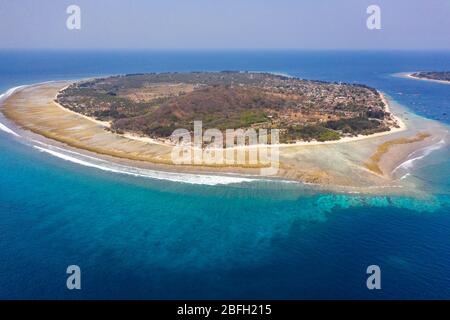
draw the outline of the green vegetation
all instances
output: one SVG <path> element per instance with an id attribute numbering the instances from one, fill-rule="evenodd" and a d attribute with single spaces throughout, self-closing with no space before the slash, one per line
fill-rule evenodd
<path id="1" fill-rule="evenodd" d="M 289 128 L 286 137 L 285 141 L 289 142 L 293 142 L 299 139 L 306 141 L 316 140 L 319 141 L 339 140 L 341 135 L 337 132 L 319 125 L 308 125 L 301 127 L 293 127 Z"/>
<path id="2" fill-rule="evenodd" d="M 268 120 L 267 116 L 263 111 L 259 110 L 247 110 L 243 112 L 242 113 L 240 119 L 241 123 L 240 127 L 246 127 L 251 125 L 252 124 L 265 122 Z"/>
<path id="3" fill-rule="evenodd" d="M 413 73 L 412 76 L 415 77 L 423 79 L 437 80 L 446 81 L 450 81 L 450 71 L 443 71 L 439 72 L 434 71 L 430 72 L 423 72 Z"/>
<path id="4" fill-rule="evenodd" d="M 370 134 L 376 132 L 380 129 L 380 121 L 361 117 L 356 117 L 358 118 L 342 119 L 335 121 L 329 121 L 324 125 L 330 129 L 340 131 L 343 133 L 352 135 L 365 134 Z"/>
<path id="5" fill-rule="evenodd" d="M 110 121 L 112 132 L 131 132 L 153 137 L 169 137 L 175 129 L 182 128 L 192 130 L 194 121 L 202 120 L 204 129 L 216 127 L 220 130 L 244 128 L 279 128 L 281 133 L 279 138 L 283 141 L 312 140 L 324 141 L 337 140 L 342 136 L 364 134 L 390 130 L 385 124 L 390 115 L 384 111 L 384 104 L 376 90 L 362 85 L 303 80 L 264 73 L 228 72 L 203 72 L 181 73 L 137 74 L 96 79 L 73 84 L 59 94 L 57 100 L 61 105 L 74 111 L 104 121 Z"/>

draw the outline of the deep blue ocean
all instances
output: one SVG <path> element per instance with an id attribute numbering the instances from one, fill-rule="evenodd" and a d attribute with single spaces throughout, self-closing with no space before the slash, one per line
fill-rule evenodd
<path id="1" fill-rule="evenodd" d="M 421 199 L 396 196 L 370 196 L 317 192 L 305 186 L 270 181 L 211 186 L 132 177 L 80 166 L 39 152 L 0 130 L 0 298 L 49 298 L 74 299 L 85 298 L 194 299 L 233 298 L 237 299 L 356 298 L 360 299 L 425 298 L 450 298 L 450 150 L 442 149 L 417 162 L 414 175 L 423 182 L 429 196 Z M 415 114 L 450 124 L 450 85 L 395 77 L 395 73 L 423 70 L 450 70 L 450 52 L 389 52 L 243 51 L 167 52 L 163 51 L 39 52 L 0 51 L 0 93 L 19 85 L 59 79 L 77 79 L 85 77 L 141 72 L 242 70 L 279 72 L 302 78 L 365 84 L 381 90 Z M 66 289 L 66 267 L 73 264 L 81 266 L 82 290 Z M 373 264 L 380 265 L 382 289 L 369 291 L 366 286 L 366 267 Z"/>

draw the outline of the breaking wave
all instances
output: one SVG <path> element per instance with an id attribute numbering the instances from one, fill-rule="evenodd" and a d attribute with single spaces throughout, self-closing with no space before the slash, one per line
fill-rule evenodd
<path id="1" fill-rule="evenodd" d="M 0 102 L 7 98 L 17 90 L 23 88 L 27 86 L 25 85 L 20 85 L 22 86 L 17 86 L 10 89 L 5 92 L 6 93 L 0 94 Z"/>
<path id="2" fill-rule="evenodd" d="M 409 155 L 407 160 L 402 163 L 392 170 L 393 175 L 398 172 L 404 172 L 400 179 L 403 179 L 410 175 L 409 171 L 413 168 L 415 162 L 426 157 L 434 151 L 438 150 L 447 144 L 443 138 L 436 143 L 426 147 L 416 150 Z"/>
<path id="3" fill-rule="evenodd" d="M 166 180 L 191 184 L 212 185 L 222 185 L 246 182 L 251 182 L 257 180 L 253 178 L 231 176 L 213 175 L 186 173 L 179 173 L 153 170 L 137 168 L 118 164 L 108 161 L 57 147 L 48 145 L 35 141 L 43 146 L 33 145 L 33 147 L 41 152 L 44 152 L 61 159 L 67 161 L 88 167 L 95 168 L 100 170 L 139 177 L 151 178 L 161 180 Z"/>
<path id="4" fill-rule="evenodd" d="M 17 137 L 19 137 L 21 136 L 6 126 L 4 124 L 0 123 L 0 130 L 13 135 Z"/>
<path id="5" fill-rule="evenodd" d="M 22 88 L 26 87 L 26 85 L 24 85 L 20 86 L 14 87 L 6 91 L 5 93 L 1 94 L 0 95 L 0 103 L 10 96 L 11 95 L 16 91 Z M 0 122 L 0 130 L 15 136 L 18 137 L 20 137 L 20 135 L 15 132 L 4 124 Z"/>

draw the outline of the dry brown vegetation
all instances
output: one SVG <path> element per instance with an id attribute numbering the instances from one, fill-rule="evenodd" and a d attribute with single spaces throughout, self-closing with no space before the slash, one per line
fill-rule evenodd
<path id="1" fill-rule="evenodd" d="M 280 142 L 292 142 L 300 140 L 336 140 L 343 136 L 352 136 L 389 130 L 390 114 L 384 111 L 384 104 L 377 90 L 361 85 L 334 83 L 296 79 L 264 73 L 230 72 L 219 72 L 207 73 L 184 73 L 142 74 L 111 77 L 86 81 L 73 84 L 59 94 L 57 100 L 61 105 L 73 111 L 104 121 L 111 121 L 111 130 L 118 133 L 129 132 L 155 138 L 168 138 L 174 130 L 182 128 L 193 130 L 193 121 L 202 120 L 204 129 L 215 128 L 222 130 L 244 128 L 277 128 L 281 130 Z"/>

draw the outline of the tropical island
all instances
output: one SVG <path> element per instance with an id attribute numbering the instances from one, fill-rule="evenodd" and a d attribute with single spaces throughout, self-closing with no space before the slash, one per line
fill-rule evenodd
<path id="1" fill-rule="evenodd" d="M 201 120 L 205 128 L 216 128 L 220 130 L 243 128 L 266 129 L 280 129 L 280 142 L 289 143 L 300 141 L 326 141 L 387 131 L 398 125 L 388 110 L 385 102 L 378 91 L 364 85 L 305 80 L 267 73 L 223 71 L 219 72 L 167 73 L 134 74 L 115 76 L 76 82 L 59 92 L 55 102 L 68 109 L 81 114 L 110 124 L 107 129 L 119 134 L 128 133 L 156 139 L 167 139 L 177 128 L 185 128 L 192 131 L 194 121 Z"/>
<path id="2" fill-rule="evenodd" d="M 450 71 L 438 71 L 440 72 L 434 71 L 431 71 L 427 72 L 418 72 L 407 74 L 411 78 L 422 80 L 427 80 L 439 82 L 444 83 L 450 83 Z"/>
<path id="3" fill-rule="evenodd" d="M 117 171 L 116 165 L 134 175 L 141 175 L 141 170 L 148 170 L 199 175 L 215 173 L 220 175 L 259 176 L 264 175 L 263 170 L 275 164 L 277 169 L 272 177 L 330 186 L 354 192 L 355 188 L 385 194 L 388 186 L 394 192 L 400 191 L 398 178 L 405 174 L 401 168 L 415 152 L 448 141 L 448 130 L 437 122 L 413 116 L 375 89 L 362 85 L 305 80 L 266 73 L 236 72 L 194 72 L 188 73 L 137 74 L 80 80 L 63 80 L 40 83 L 15 89 L 0 105 L 0 112 L 16 126 L 17 134 L 28 139 L 36 150 L 67 160 L 98 168 L 109 166 L 108 171 Z M 174 129 L 182 128 L 192 130 L 193 121 L 202 120 L 204 128 L 216 128 L 220 130 L 275 128 L 280 129 L 280 142 L 275 144 L 239 145 L 214 151 L 224 154 L 231 151 L 235 160 L 243 151 L 245 162 L 208 162 L 204 161 L 179 164 L 173 161 L 174 144 L 168 138 Z M 248 155 L 255 150 L 274 150 L 278 155 L 275 159 L 250 161 Z M 208 150 L 209 144 L 201 150 L 195 145 L 187 148 L 194 152 Z"/>

